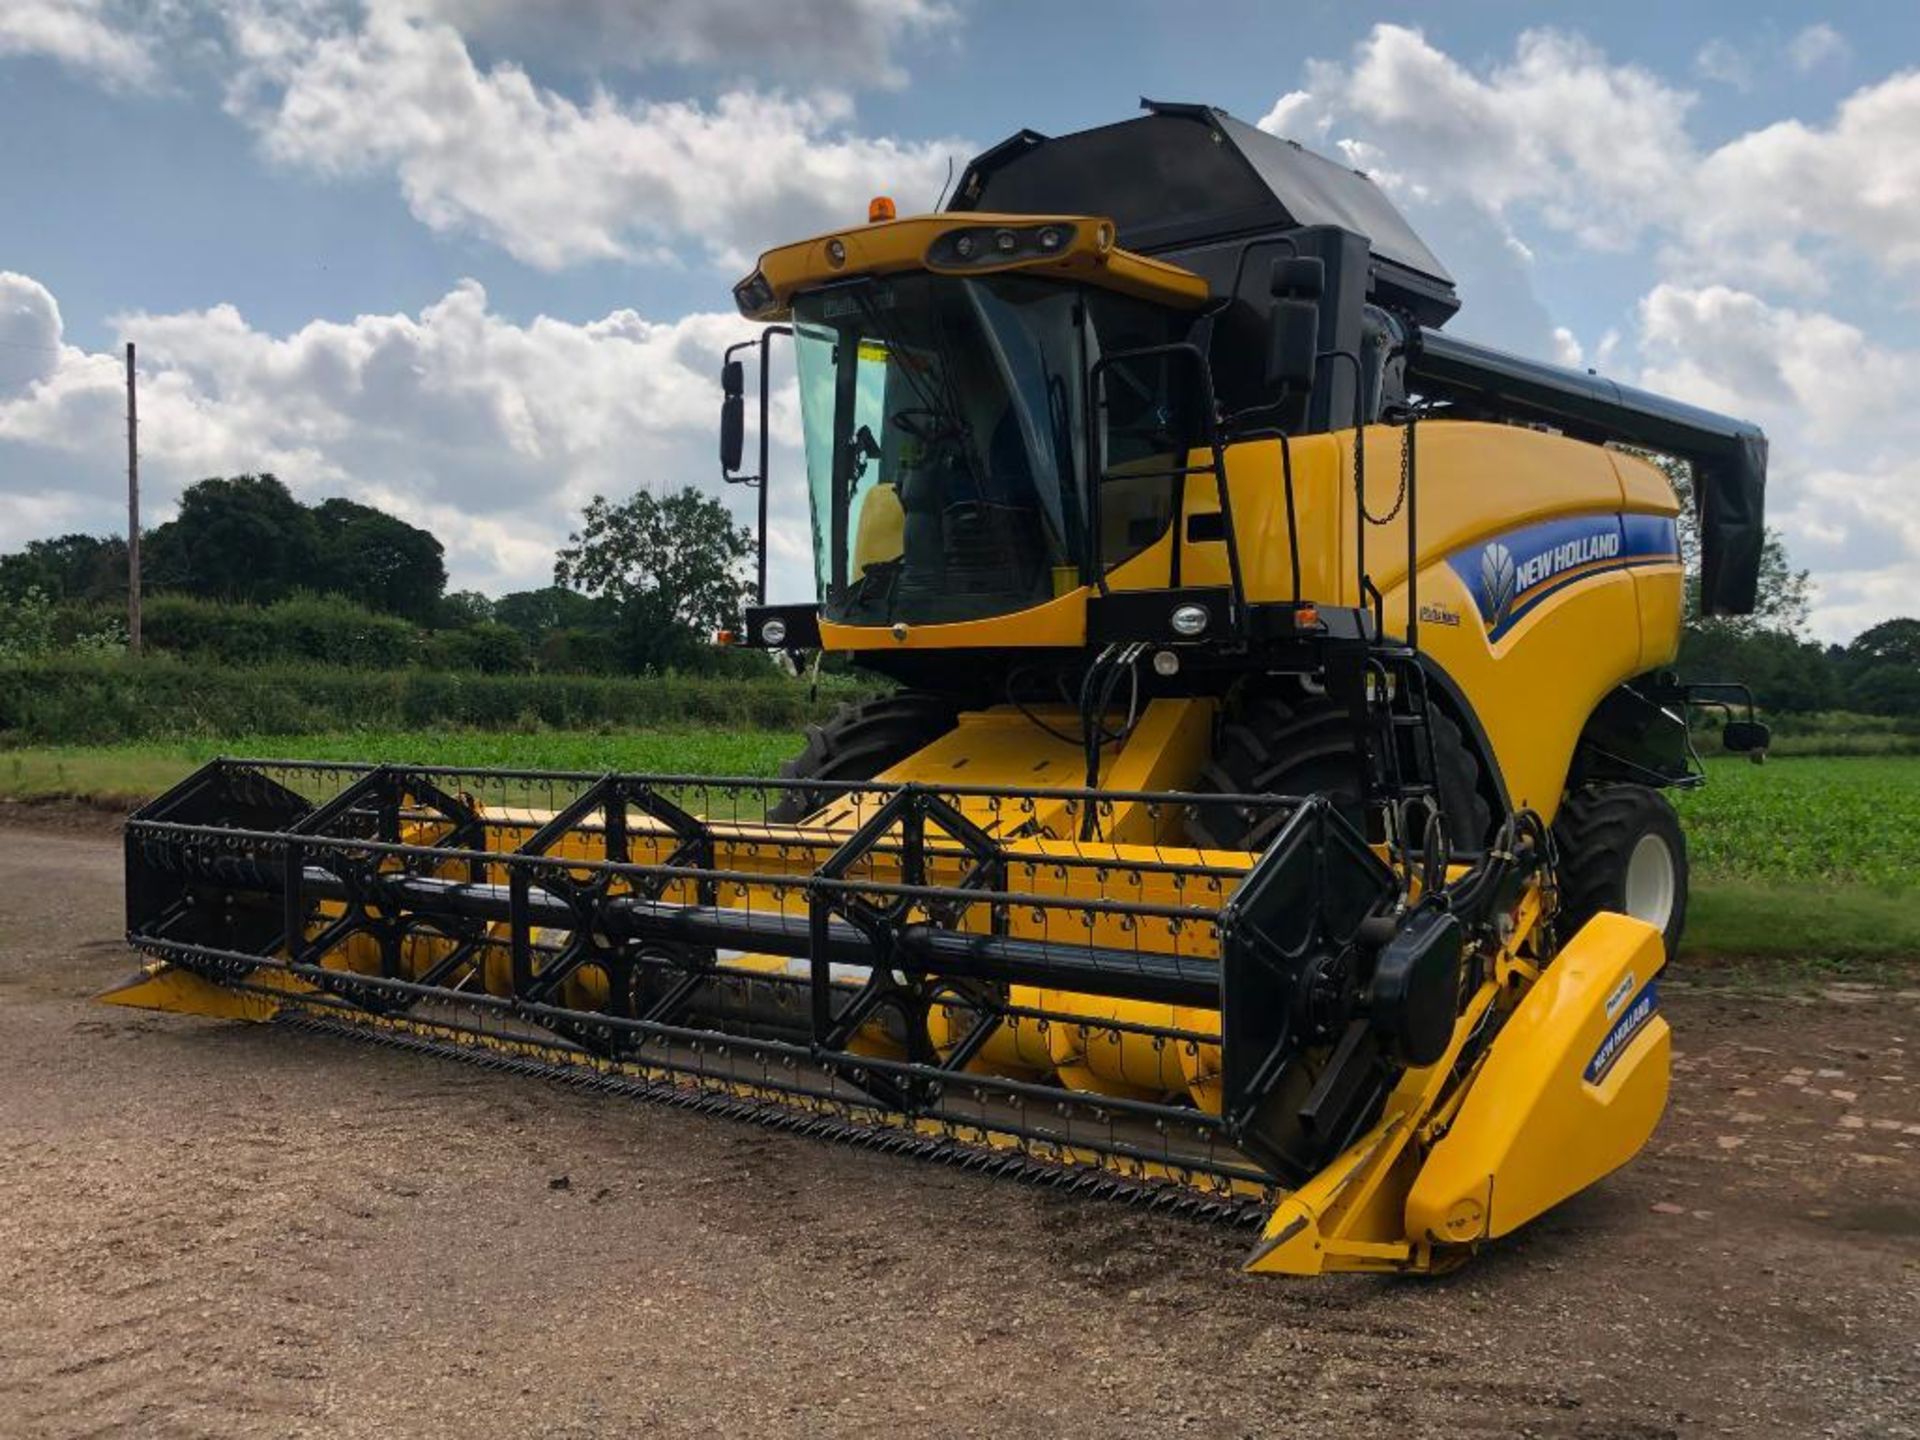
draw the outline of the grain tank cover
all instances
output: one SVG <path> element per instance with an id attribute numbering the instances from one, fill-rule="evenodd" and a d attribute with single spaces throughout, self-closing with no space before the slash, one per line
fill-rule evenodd
<path id="1" fill-rule="evenodd" d="M 1330 225 L 1368 238 L 1375 268 L 1373 301 L 1408 313 L 1429 328 L 1443 323 L 1459 306 L 1451 275 L 1369 177 L 1209 106 L 1143 102 L 1144 117 L 1053 138 L 1026 129 L 972 160 L 957 185 L 949 209 L 1018 213 L 1079 213 L 1111 216 L 1121 245 L 1137 252 L 1168 255 L 1229 240 Z"/>

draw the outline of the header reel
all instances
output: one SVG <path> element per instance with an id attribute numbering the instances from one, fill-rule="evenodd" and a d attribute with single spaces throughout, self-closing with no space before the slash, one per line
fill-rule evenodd
<path id="1" fill-rule="evenodd" d="M 1255 1220 L 1375 1126 L 1402 1077 L 1457 1050 L 1477 977 L 1491 971 L 1467 925 L 1435 898 L 1408 908 L 1402 879 L 1324 798 L 1224 797 L 1285 818 L 1263 854 L 1195 849 L 1183 835 L 1190 794 L 577 774 L 217 760 L 127 824 L 129 939 L 161 964 L 121 999 L 187 1009 L 212 986 L 279 1018 L 574 1075 L 887 1144 L 1220 1218 Z M 797 825 L 759 818 L 797 784 L 824 808 Z"/>

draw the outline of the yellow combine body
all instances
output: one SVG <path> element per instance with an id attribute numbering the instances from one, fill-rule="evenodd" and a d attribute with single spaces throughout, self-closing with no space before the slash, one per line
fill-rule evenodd
<path id="1" fill-rule="evenodd" d="M 743 477 L 744 368 L 727 358 L 722 466 L 761 492 L 761 581 L 741 641 L 781 652 L 839 651 L 900 687 L 819 727 L 777 780 L 217 761 L 128 822 L 129 938 L 153 960 L 113 1001 L 358 1035 L 1259 1227 L 1248 1267 L 1282 1273 L 1442 1270 L 1631 1159 L 1665 1106 L 1670 1038 L 1656 987 L 1685 920 L 1685 843 L 1660 788 L 1695 781 L 1685 711 L 1725 695 L 1671 678 L 1685 599 L 1680 498 L 1660 467 L 1607 441 L 1660 449 L 1692 463 L 1707 607 L 1750 605 L 1765 443 L 1751 427 L 1438 335 L 1456 303 L 1445 271 L 1366 180 L 1203 107 L 1159 106 L 1145 119 L 1051 142 L 1026 133 L 974 162 L 945 213 L 873 222 L 770 251 L 734 294 L 763 332 L 759 473 Z M 797 347 L 818 600 L 765 603 L 767 346 L 787 334 Z M 1725 727 L 1730 746 L 1765 746 L 1751 717 Z"/>

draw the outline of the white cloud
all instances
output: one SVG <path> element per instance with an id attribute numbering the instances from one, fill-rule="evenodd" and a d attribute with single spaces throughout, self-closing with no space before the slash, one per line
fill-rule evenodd
<path id="1" fill-rule="evenodd" d="M 117 88 L 148 88 L 158 81 L 160 70 L 141 20 L 151 21 L 160 6 L 152 2 L 142 7 L 100 0 L 6 0 L 0 7 L 0 55 L 34 55 L 47 57 Z"/>
<path id="2" fill-rule="evenodd" d="M 1843 62 L 1851 57 L 1851 47 L 1844 37 L 1831 26 L 1822 21 L 1805 27 L 1792 38 L 1787 47 L 1788 58 L 1796 70 L 1806 73 L 1830 62 Z"/>
<path id="3" fill-rule="evenodd" d="M 512 0 L 93 0 L 0 0 L 0 54 L 47 54 L 116 88 L 160 86 L 170 70 L 223 76 L 228 111 L 254 131 L 270 162 L 324 177 L 392 175 L 416 218 L 435 230 L 473 233 L 545 270 L 605 259 L 673 265 L 685 255 L 739 267 L 768 243 L 863 221 L 870 196 L 890 193 L 909 211 L 932 204 L 952 159 L 965 159 L 976 147 L 964 138 L 909 142 L 859 132 L 848 93 L 864 85 L 905 83 L 898 50 L 951 34 L 958 16 L 953 0 L 787 0 L 773 24 L 763 0 L 555 0 L 535 6 Z M 716 70 L 731 78 L 720 94 L 632 99 L 594 79 L 568 91 L 535 79 L 520 61 L 600 74 L 670 67 Z"/>
<path id="4" fill-rule="evenodd" d="M 1363 165 L 1436 235 L 1442 257 L 1457 257 L 1466 304 L 1454 328 L 1470 332 L 1527 286 L 1519 279 L 1470 287 L 1466 278 L 1493 247 L 1466 243 L 1457 211 L 1470 206 L 1517 256 L 1522 234 L 1554 233 L 1581 249 L 1643 255 L 1651 287 L 1636 312 L 1641 384 L 1764 424 L 1772 443 L 1769 513 L 1816 580 L 1815 630 L 1838 639 L 1890 613 L 1911 612 L 1920 581 L 1920 421 L 1908 393 L 1920 356 L 1807 303 L 1835 283 L 1881 271 L 1896 295 L 1910 289 L 1920 255 L 1920 69 L 1897 72 L 1854 92 L 1822 123 L 1789 118 L 1710 147 L 1693 136 L 1694 96 L 1640 67 L 1617 64 L 1585 40 L 1542 30 L 1521 35 L 1511 60 L 1470 68 L 1406 27 L 1377 25 L 1345 63 L 1308 62 L 1303 86 L 1282 96 L 1262 125 L 1307 139 Z M 1531 350 L 1574 364 L 1633 365 L 1612 328 L 1588 354 L 1571 330 L 1547 320 Z M 1844 58 L 1844 40 L 1815 25 L 1766 63 L 1804 68 Z M 1709 45 L 1697 68 L 1734 84 L 1758 75 L 1757 51 Z"/>
<path id="5" fill-rule="evenodd" d="M 1313 91 L 1303 89 L 1288 92 L 1279 97 L 1267 113 L 1258 122 L 1258 127 L 1270 133 L 1306 143 L 1322 139 L 1332 122 L 1332 114 Z"/>
<path id="6" fill-rule="evenodd" d="M 273 470 L 307 500 L 344 492 L 430 527 L 447 545 L 456 585 L 498 590 L 548 583 L 553 553 L 589 496 L 694 485 L 719 493 L 715 450 L 720 350 L 749 329 L 732 315 L 698 314 L 661 324 L 624 309 L 583 325 L 542 317 L 520 326 L 493 313 L 479 284 L 464 282 L 418 314 L 364 315 L 342 322 L 316 320 L 283 337 L 255 330 L 235 308 L 121 317 L 116 323 L 140 344 L 142 472 L 157 520 L 187 483 L 209 474 Z M 0 551 L 57 528 L 114 529 L 120 508 L 124 389 L 119 357 L 60 344 L 54 307 L 56 364 L 33 382 L 0 398 Z M 795 577 L 806 551 L 801 470 L 783 425 L 776 466 L 777 552 Z M 53 297 L 26 277 L 0 275 L 0 318 L 24 296 L 28 309 Z M 745 494 L 728 494 L 745 514 Z"/>
<path id="7" fill-rule="evenodd" d="M 1750 293 L 1724 286 L 1688 287 L 1663 282 L 1640 303 L 1641 348 L 1650 382 L 1672 393 L 1734 413 L 1766 413 L 1780 423 L 1794 425 L 1823 443 L 1841 442 L 1869 427 L 1920 427 L 1911 403 L 1911 371 L 1920 356 L 1892 350 L 1873 341 L 1861 329 L 1822 312 L 1773 306 Z"/>
<path id="8" fill-rule="evenodd" d="M 907 78 L 895 55 L 900 46 L 946 33 L 957 21 L 955 8 L 942 0 L 785 0 L 772 24 L 765 0 L 549 0 L 535 7 L 522 0 L 411 0 L 410 8 L 421 17 L 445 21 L 478 42 L 525 57 L 543 57 L 590 70 L 641 69 L 671 65 L 779 75 L 800 83 L 840 89 L 859 84 L 900 85 Z"/>
<path id="9" fill-rule="evenodd" d="M 63 324 L 59 308 L 52 294 L 31 277 L 0 270 L 0 397 L 21 392 L 52 374 L 58 365 Z"/>
<path id="10" fill-rule="evenodd" d="M 1306 88 L 1285 94 L 1262 124 L 1271 129 L 1318 127 L 1328 144 L 1353 157 L 1404 200 L 1459 196 L 1509 224 L 1542 224 L 1596 250 L 1622 250 L 1652 236 L 1664 244 L 1667 265 L 1687 278 L 1732 280 L 1818 291 L 1827 283 L 1823 246 L 1837 244 L 1894 273 L 1920 270 L 1920 70 L 1902 71 L 1852 94 L 1825 126 L 1787 119 L 1709 149 L 1696 144 L 1688 124 L 1696 97 L 1638 66 L 1614 63 L 1584 39 L 1551 31 L 1523 32 L 1511 60 L 1476 72 L 1436 47 L 1417 30 L 1382 23 L 1357 46 L 1349 64 L 1308 63 Z"/>
<path id="11" fill-rule="evenodd" d="M 1920 422 L 1910 403 L 1908 378 L 1920 364 L 1920 352 L 1893 349 L 1828 314 L 1771 305 L 1756 295 L 1724 286 L 1690 287 L 1667 283 L 1656 286 L 1640 305 L 1641 351 L 1647 362 L 1639 380 L 1650 389 L 1762 422 L 1772 441 L 1768 517 L 1786 533 L 1794 560 L 1815 570 L 1814 630 L 1824 638 L 1843 639 L 1890 613 L 1912 612 L 1920 578 Z"/>
<path id="12" fill-rule="evenodd" d="M 1691 150 L 1684 125 L 1693 99 L 1639 66 L 1611 64 L 1597 48 L 1578 37 L 1541 29 L 1520 35 L 1513 60 L 1479 75 L 1434 46 L 1417 30 L 1382 23 L 1357 47 L 1351 65 L 1310 63 L 1307 87 L 1284 97 L 1261 125 L 1275 131 L 1309 121 L 1328 135 L 1369 147 L 1377 162 L 1364 167 L 1390 189 L 1404 175 L 1432 196 L 1461 196 L 1502 217 L 1521 206 L 1537 207 L 1551 223 L 1597 246 L 1613 248 L 1631 242 L 1650 218 L 1674 204 L 1673 185 Z"/>
<path id="13" fill-rule="evenodd" d="M 1741 91 L 1751 90 L 1755 79 L 1753 62 L 1747 52 L 1725 38 L 1717 37 L 1710 40 L 1697 52 L 1694 62 L 1694 70 L 1706 79 L 1729 85 Z"/>
<path id="14" fill-rule="evenodd" d="M 1842 64 L 1851 57 L 1851 47 L 1844 37 L 1830 25 L 1823 22 L 1807 25 L 1782 43 L 1777 36 L 1752 37 L 1744 44 L 1720 36 L 1707 41 L 1695 55 L 1693 70 L 1703 78 L 1744 92 L 1753 90 L 1766 70 L 1780 75 L 1783 66 L 1803 75 L 1830 64 Z"/>
<path id="15" fill-rule="evenodd" d="M 1695 251 L 1728 262 L 1738 246 L 1757 243 L 1793 247 L 1792 254 L 1804 257 L 1807 237 L 1841 243 L 1890 271 L 1920 271 L 1920 145 L 1920 70 L 1909 70 L 1857 91 L 1842 103 L 1830 125 L 1823 127 L 1785 120 L 1734 139 L 1704 159 L 1691 186 L 1686 226 Z M 1811 272 L 1785 278 L 1818 281 L 1819 273 Z"/>
<path id="16" fill-rule="evenodd" d="M 906 143 L 852 132 L 850 101 L 831 92 L 799 97 L 737 89 L 709 104 L 691 100 L 625 102 L 600 89 L 581 102 L 541 85 L 513 64 L 478 65 L 458 30 L 378 4 L 356 25 L 343 25 L 305 11 L 251 10 L 235 15 L 230 32 L 240 62 L 228 107 L 257 131 L 265 151 L 276 162 L 329 176 L 392 171 L 415 215 L 435 230 L 473 229 L 527 263 L 548 269 L 603 258 L 660 260 L 663 248 L 690 242 L 718 262 L 740 265 L 766 243 L 861 221 L 871 194 L 892 193 L 909 209 L 932 203 L 950 155 L 971 153 L 965 141 Z"/>

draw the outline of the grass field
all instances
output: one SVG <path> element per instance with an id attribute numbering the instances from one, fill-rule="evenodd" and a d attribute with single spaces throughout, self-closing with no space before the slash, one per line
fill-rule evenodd
<path id="1" fill-rule="evenodd" d="M 142 742 L 116 746 L 50 746 L 0 750 L 0 797 L 29 800 L 63 798 L 110 805 L 130 803 L 165 789 L 199 764 L 218 755 L 340 760 L 367 760 L 588 771 L 622 770 L 724 775 L 770 775 L 803 744 L 799 731 L 659 729 L 616 733 L 554 731 L 518 734 L 494 732 L 370 731 L 314 736 L 243 736 L 220 741 Z"/>
<path id="2" fill-rule="evenodd" d="M 1676 797 L 1686 828 L 1694 875 L 1688 931 L 1689 948 L 1702 954 L 1786 955 L 1835 961 L 1878 956 L 1920 957 L 1920 756 L 1778 758 L 1758 767 L 1735 757 L 1708 760 L 1709 785 Z"/>
<path id="3" fill-rule="evenodd" d="M 1694 871 L 1688 948 L 1697 955 L 1787 956 L 1837 962 L 1882 956 L 1920 957 L 1920 756 L 1781 758 L 1759 767 L 1738 759 L 1709 760 L 1709 785 L 1676 797 L 1686 823 Z M 799 732 L 717 729 L 604 732 L 551 731 L 531 733 L 373 731 L 315 736 L 250 736 L 215 742 L 145 742 L 125 745 L 32 747 L 0 751 L 0 798 L 69 799 L 119 807 L 156 793 L 216 753 L 323 759 L 366 759 L 596 771 L 611 769 L 706 774 L 768 775 L 801 746 Z"/>
<path id="4" fill-rule="evenodd" d="M 1920 757 L 1824 757 L 1775 759 L 1760 767 L 1736 758 L 1709 760 L 1709 785 L 1677 796 L 1695 866 L 1710 875 L 1762 882 L 1841 882 L 1900 887 L 1920 885 Z"/>

